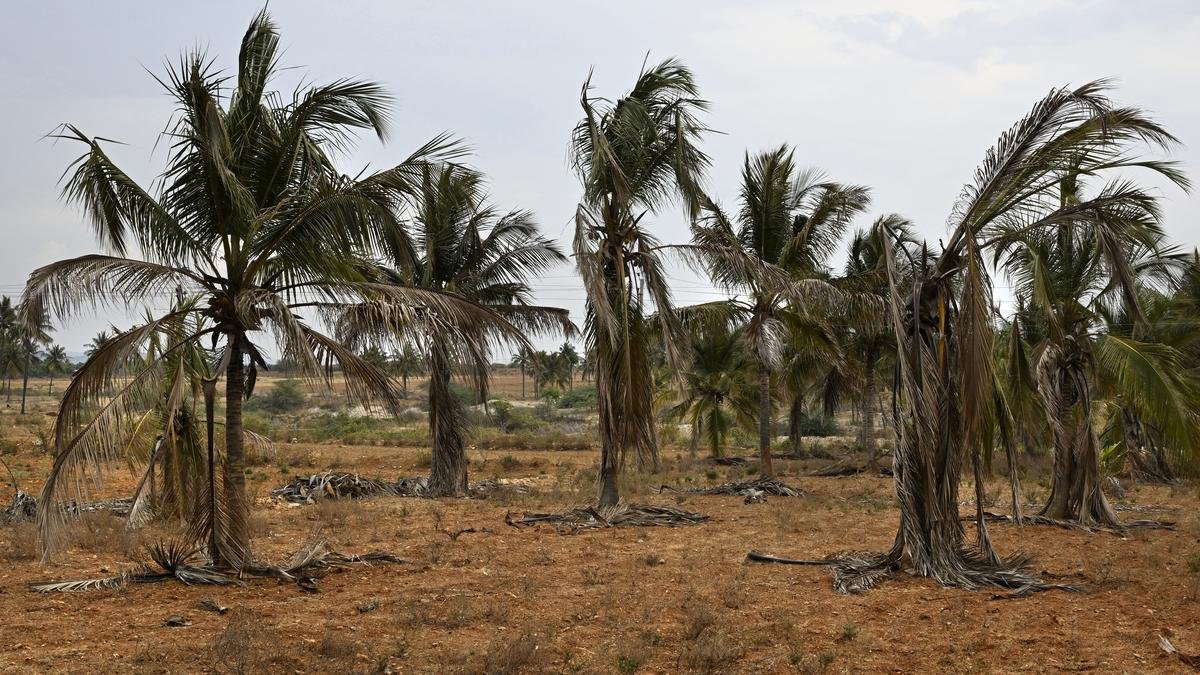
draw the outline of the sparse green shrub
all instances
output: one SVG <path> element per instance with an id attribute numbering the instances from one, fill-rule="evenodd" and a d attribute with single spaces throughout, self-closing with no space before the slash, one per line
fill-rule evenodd
<path id="1" fill-rule="evenodd" d="M 287 379 L 278 381 L 267 391 L 251 397 L 246 403 L 245 408 L 249 411 L 259 410 L 276 415 L 292 413 L 302 408 L 305 403 L 305 394 L 301 391 L 298 380 Z"/>
<path id="2" fill-rule="evenodd" d="M 568 409 L 594 409 L 597 405 L 597 389 L 593 386 L 579 386 L 563 394 L 558 400 L 558 407 Z"/>
<path id="3" fill-rule="evenodd" d="M 495 425 L 507 433 L 514 433 L 538 430 L 545 427 L 545 423 L 533 415 L 528 408 L 514 406 L 506 401 L 496 401 L 491 404 L 492 418 Z"/>

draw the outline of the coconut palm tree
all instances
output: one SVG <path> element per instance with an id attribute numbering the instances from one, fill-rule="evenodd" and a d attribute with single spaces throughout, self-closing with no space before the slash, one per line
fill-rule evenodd
<path id="1" fill-rule="evenodd" d="M 561 361 L 565 375 L 566 389 L 573 389 L 573 381 L 575 371 L 581 360 L 579 355 L 574 346 L 569 341 L 563 343 L 557 353 Z"/>
<path id="2" fill-rule="evenodd" d="M 886 322 L 861 321 L 853 325 L 845 337 L 842 351 L 856 373 L 856 396 L 861 420 L 858 439 L 859 446 L 870 451 L 873 459 L 876 455 L 875 428 L 879 398 L 878 374 L 882 366 L 889 361 L 888 354 L 896 349 L 894 335 Z M 840 288 L 877 298 L 882 302 L 886 300 L 888 291 L 884 247 L 889 245 L 889 232 L 903 245 L 910 246 L 915 244 L 911 222 L 896 214 L 888 214 L 878 218 L 871 228 L 857 231 L 851 236 L 843 275 L 834 281 Z"/>
<path id="3" fill-rule="evenodd" d="M 835 557 L 836 587 L 848 593 L 869 588 L 900 567 L 947 585 L 963 587 L 998 586 L 1025 590 L 1045 588 L 1014 559 L 1001 559 L 992 548 L 983 518 L 982 448 L 992 443 L 994 430 L 1007 420 L 994 363 L 991 287 L 982 252 L 1017 232 L 1054 231 L 1070 223 L 1091 222 L 1108 240 L 1128 225 L 1128 211 L 1144 213 L 1153 203 L 1142 190 L 1127 182 L 1114 181 L 1088 199 L 1063 205 L 1058 196 L 1063 179 L 1069 175 L 1102 175 L 1136 167 L 1152 170 L 1184 186 L 1187 179 L 1170 163 L 1140 158 L 1135 152 L 1140 143 L 1169 146 L 1175 138 L 1138 109 L 1115 106 L 1107 97 L 1107 84 L 1101 80 L 1073 89 L 1054 89 L 996 141 L 964 190 L 950 220 L 951 231 L 941 251 L 920 250 L 910 262 L 911 280 L 902 284 L 894 262 L 906 249 L 886 246 L 889 293 L 888 311 L 897 340 L 895 483 L 902 518 L 893 547 L 886 553 Z M 959 516 L 958 484 L 962 462 L 969 459 L 975 474 L 977 511 L 975 544 L 968 544 Z"/>
<path id="4" fill-rule="evenodd" d="M 633 452 L 640 467 L 657 467 L 658 457 L 653 408 L 654 382 L 648 359 L 651 305 L 660 328 L 667 359 L 675 366 L 684 340 L 682 327 L 672 308 L 671 295 L 663 267 L 663 247 L 651 233 L 648 220 L 677 199 L 690 217 L 699 213 L 702 181 L 710 161 L 697 145 L 706 130 L 699 118 L 708 105 L 701 99 L 690 69 L 674 59 L 641 70 L 631 91 L 613 101 L 591 95 L 591 74 L 584 82 L 580 100 L 584 115 L 571 134 L 570 154 L 584 191 L 575 216 L 574 256 L 587 294 L 585 329 L 586 348 L 595 349 L 601 454 L 598 493 L 599 506 L 615 506 L 619 500 L 617 479 L 628 452 Z"/>
<path id="5" fill-rule="evenodd" d="M 408 378 L 422 374 L 424 370 L 424 357 L 416 350 L 411 342 L 406 341 L 399 349 L 394 351 L 391 357 L 389 367 L 392 372 L 401 378 L 401 394 L 403 398 L 408 398 Z"/>
<path id="6" fill-rule="evenodd" d="M 113 338 L 108 330 L 102 330 L 93 336 L 85 348 L 85 356 L 89 358 L 103 347 L 107 343 Z"/>
<path id="7" fill-rule="evenodd" d="M 465 168 L 451 165 L 424 171 L 415 199 L 414 216 L 404 229 L 395 231 L 396 238 L 411 237 L 411 243 L 390 249 L 388 279 L 398 287 L 454 296 L 475 309 L 480 319 L 467 330 L 457 330 L 454 323 L 428 333 L 422 344 L 425 349 L 430 379 L 429 394 L 432 464 L 426 494 L 433 496 L 463 495 L 467 488 L 467 463 L 464 452 L 467 421 L 465 406 L 450 389 L 451 375 L 457 370 L 468 378 L 482 401 L 486 399 L 492 347 L 499 343 L 528 344 L 527 336 L 553 331 L 572 332 L 566 310 L 531 305 L 532 291 L 529 282 L 566 259 L 553 242 L 540 235 L 530 212 L 518 210 L 503 213 L 488 203 L 483 175 Z"/>
<path id="8" fill-rule="evenodd" d="M 11 404 L 11 379 L 13 374 L 19 370 L 21 362 L 19 327 L 15 308 L 10 297 L 4 295 L 0 300 L 0 368 L 3 372 L 5 383 L 6 404 Z"/>
<path id="9" fill-rule="evenodd" d="M 24 415 L 26 411 L 28 384 L 30 371 L 36 361 L 40 361 L 42 357 L 41 346 L 49 344 L 51 327 L 48 320 L 44 319 L 40 321 L 29 321 L 19 324 L 17 333 L 18 347 L 22 360 L 22 384 L 20 410 L 20 414 Z"/>
<path id="10" fill-rule="evenodd" d="M 122 459 L 112 436 L 140 412 L 135 402 L 160 387 L 163 360 L 204 340 L 219 348 L 214 375 L 224 377 L 225 442 L 211 554 L 217 564 L 241 567 L 251 561 L 241 402 L 252 392 L 257 369 L 266 366 L 261 341 L 269 334 L 283 356 L 297 363 L 305 374 L 330 384 L 336 366 L 353 398 L 394 408 L 399 401 L 388 376 L 298 314 L 305 311 L 343 312 L 355 307 L 360 322 L 421 327 L 434 312 L 441 322 L 471 321 L 474 309 L 448 295 L 395 287 L 378 281 L 362 263 L 362 256 L 385 241 L 395 245 L 399 212 L 429 164 L 462 156 L 460 145 L 441 135 L 392 168 L 351 177 L 339 172 L 334 159 L 349 149 L 358 131 L 387 137 L 390 98 L 378 84 L 346 78 L 280 95 L 267 87 L 279 68 L 279 34 L 265 10 L 254 17 L 242 40 L 235 78 L 225 77 L 202 51 L 188 52 L 160 81 L 175 101 L 176 113 L 166 135 L 170 149 L 166 167 L 154 191 L 142 187 L 111 160 L 102 139 L 90 137 L 73 125 L 64 125 L 58 137 L 82 144 L 86 151 L 64 173 L 63 198 L 82 207 L 105 253 L 60 261 L 32 272 L 19 309 L 25 324 L 68 316 L 87 306 L 138 306 L 148 298 L 180 288 L 198 299 L 117 334 L 93 352 L 64 393 L 55 429 L 56 454 L 71 453 L 79 461 L 58 476 L 96 475 L 100 464 Z M 114 376 L 149 338 L 180 318 L 199 315 L 205 321 L 119 380 Z M 84 482 L 51 480 L 43 492 L 51 496 Z M 44 542 L 54 545 L 53 519 L 42 519 Z"/>
<path id="11" fill-rule="evenodd" d="M 67 354 L 65 348 L 60 345 L 55 344 L 48 349 L 43 364 L 49 376 L 48 394 L 53 395 L 54 376 L 63 373 L 72 365 Z"/>
<path id="12" fill-rule="evenodd" d="M 753 428 L 758 410 L 758 394 L 756 380 L 750 376 L 754 369 L 754 363 L 747 356 L 744 349 L 745 340 L 738 332 L 717 328 L 695 330 L 689 344 L 690 353 L 682 385 L 675 392 L 676 402 L 668 411 L 670 416 L 685 421 L 691 428 L 693 452 L 702 440 L 713 458 L 722 457 L 725 438 L 735 425 Z"/>
<path id="13" fill-rule="evenodd" d="M 724 250 L 726 256 L 739 254 L 769 269 L 779 270 L 782 280 L 757 273 L 743 277 L 730 273 L 737 268 L 714 263 L 709 269 L 720 270 L 715 280 L 734 293 L 745 293 L 745 297 L 694 307 L 692 311 L 724 312 L 734 324 L 747 326 L 741 334 L 747 342 L 747 352 L 754 357 L 759 395 L 758 419 L 760 471 L 765 478 L 773 475 L 771 452 L 772 374 L 780 367 L 790 327 L 823 322 L 833 298 L 841 296 L 831 283 L 826 261 L 840 245 L 844 233 L 853 218 L 869 206 L 869 189 L 859 186 L 848 186 L 823 180 L 819 173 L 798 170 L 792 149 L 785 145 L 744 159 L 739 213 L 732 219 L 713 201 L 705 201 L 705 218 L 694 228 L 696 244 L 704 251 Z"/>
<path id="14" fill-rule="evenodd" d="M 521 395 L 522 399 L 526 398 L 526 376 L 532 365 L 533 359 L 533 351 L 527 347 L 522 346 L 517 349 L 511 361 L 510 365 L 519 369 L 521 375 L 522 393 Z"/>
<path id="15" fill-rule="evenodd" d="M 995 251 L 1018 294 L 1044 328 L 1045 338 L 1035 345 L 1037 383 L 1054 441 L 1054 467 L 1051 493 L 1042 516 L 1119 529 L 1120 522 L 1101 489 L 1098 436 L 1094 425 L 1097 376 L 1107 381 L 1126 404 L 1129 415 L 1136 409 L 1142 418 L 1167 433 L 1177 447 L 1192 448 L 1200 437 L 1200 421 L 1195 412 L 1196 382 L 1188 373 L 1183 354 L 1165 344 L 1141 340 L 1147 326 L 1142 299 L 1147 288 L 1169 289 L 1179 258 L 1164 250 L 1156 202 L 1147 196 L 1106 208 L 1103 222 L 1090 217 L 1062 221 L 1053 228 L 1016 229 L 996 242 Z M 1071 171 L 1063 177 L 1059 191 L 1060 209 L 1073 208 L 1085 200 L 1081 176 Z"/>

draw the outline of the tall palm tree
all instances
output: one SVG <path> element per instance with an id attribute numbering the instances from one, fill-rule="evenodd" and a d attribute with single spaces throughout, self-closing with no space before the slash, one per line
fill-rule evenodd
<path id="1" fill-rule="evenodd" d="M 1095 427 L 1096 374 L 1107 378 L 1131 409 L 1136 408 L 1180 446 L 1191 447 L 1200 439 L 1200 426 L 1194 410 L 1196 386 L 1184 365 L 1184 355 L 1167 345 L 1142 341 L 1136 327 L 1146 326 L 1141 299 L 1145 285 L 1168 289 L 1176 259 L 1163 249 L 1156 202 L 1147 195 L 1106 208 L 1103 222 L 1088 216 L 1060 222 L 1053 228 L 1013 228 L 996 243 L 995 250 L 1016 290 L 1045 329 L 1045 339 L 1035 346 L 1037 383 L 1054 440 L 1054 467 L 1051 494 L 1041 515 L 1085 524 L 1119 528 L 1120 522 L 1100 487 L 1099 439 Z M 1075 207 L 1085 199 L 1080 177 L 1072 171 L 1063 176 L 1059 190 L 1060 210 Z M 1120 315 L 1132 322 L 1127 330 L 1106 330 L 1107 305 L 1120 307 Z"/>
<path id="2" fill-rule="evenodd" d="M 878 374 L 889 353 L 895 350 L 895 338 L 886 322 L 857 322 L 846 337 L 843 351 L 858 373 L 857 398 L 861 420 L 857 445 L 876 455 L 875 426 L 879 396 Z M 881 302 L 885 301 L 888 291 L 884 247 L 889 245 L 888 237 L 890 233 L 906 246 L 915 243 L 910 222 L 897 214 L 888 214 L 877 219 L 870 229 L 857 231 L 851 236 L 843 275 L 834 282 L 841 288 L 878 298 Z"/>
<path id="3" fill-rule="evenodd" d="M 734 219 L 727 215 L 713 201 L 705 201 L 706 218 L 694 228 L 696 244 L 704 251 L 725 250 L 725 256 L 740 254 L 763 266 L 781 271 L 775 278 L 759 273 L 743 276 L 735 274 L 736 267 L 712 265 L 710 269 L 719 270 L 716 281 L 735 293 L 742 292 L 746 296 L 707 305 L 702 311 L 725 312 L 734 323 L 746 325 L 742 335 L 747 342 L 747 352 L 754 357 L 758 386 L 759 410 L 758 419 L 760 471 L 765 478 L 773 475 L 771 452 L 772 375 L 780 365 L 790 326 L 823 322 L 824 310 L 832 307 L 831 299 L 842 296 L 828 281 L 831 276 L 825 262 L 840 245 L 843 234 L 853 218 L 867 208 L 870 198 L 866 187 L 848 186 L 823 180 L 818 173 L 797 170 L 792 149 L 782 146 L 744 159 L 739 211 Z"/>
<path id="4" fill-rule="evenodd" d="M 565 374 L 566 387 L 573 390 L 574 373 L 581 360 L 577 350 L 568 340 L 562 345 L 558 351 L 558 355 L 561 360 Z"/>
<path id="5" fill-rule="evenodd" d="M 216 563 L 240 567 L 251 561 L 241 405 L 265 361 L 260 342 L 269 331 L 283 356 L 299 364 L 304 374 L 330 383 L 336 365 L 354 398 L 396 407 L 398 399 L 387 375 L 305 321 L 297 312 L 313 310 L 335 313 L 356 307 L 362 322 L 412 325 L 417 331 L 433 312 L 442 322 L 469 321 L 475 310 L 455 298 L 382 284 L 361 263 L 363 255 L 384 242 L 394 243 L 402 201 L 415 190 L 427 165 L 461 156 L 460 145 L 441 135 L 394 167 L 353 177 L 341 174 L 334 163 L 361 130 L 386 137 L 390 99 L 377 83 L 344 79 L 282 95 L 267 88 L 279 68 L 279 34 L 265 10 L 254 17 L 243 38 L 233 84 L 202 51 L 188 52 L 160 81 L 174 99 L 177 111 L 166 134 L 171 149 L 156 191 L 145 190 L 109 158 L 102 139 L 90 137 L 68 124 L 58 136 L 84 145 L 85 151 L 66 172 L 63 198 L 82 207 L 105 253 L 64 260 L 32 272 L 19 309 L 26 324 L 73 314 L 82 307 L 140 305 L 145 298 L 180 288 L 199 299 L 120 333 L 94 351 L 64 393 L 55 429 L 57 453 L 78 452 L 77 473 L 95 475 L 99 464 L 121 459 L 110 435 L 137 414 L 138 395 L 158 389 L 162 360 L 205 339 L 218 347 L 215 375 L 224 377 L 225 439 L 215 531 L 210 551 Z M 205 322 L 119 381 L 113 376 L 151 336 L 182 316 L 202 316 Z M 55 541 L 51 520 L 43 519 L 46 543 Z M 59 486 L 51 481 L 44 490 L 52 496 Z"/>
<path id="6" fill-rule="evenodd" d="M 54 376 L 66 372 L 71 363 L 64 347 L 60 345 L 55 344 L 47 350 L 45 359 L 43 364 L 49 376 L 48 394 L 53 395 Z"/>
<path id="7" fill-rule="evenodd" d="M 690 70 L 674 59 L 641 70 L 632 90 L 614 102 L 591 95 L 591 74 L 584 82 L 580 100 L 584 115 L 571 134 L 570 154 L 584 191 L 577 210 L 573 252 L 587 295 L 585 346 L 595 349 L 601 454 L 598 491 L 599 506 L 615 506 L 619 500 L 617 480 L 627 452 L 633 451 L 640 466 L 657 466 L 658 457 L 653 408 L 653 376 L 648 361 L 651 304 L 660 327 L 666 356 L 673 365 L 678 359 L 684 332 L 674 311 L 662 261 L 663 248 L 649 230 L 648 220 L 678 198 L 690 218 L 699 212 L 702 182 L 710 160 L 697 146 L 706 129 L 698 117 L 706 108 Z"/>
<path id="8" fill-rule="evenodd" d="M 911 281 L 901 284 L 894 262 L 906 249 L 887 246 L 890 320 L 897 336 L 896 445 L 894 472 L 901 517 L 896 540 L 888 553 L 844 556 L 835 561 L 836 587 L 847 592 L 868 589 L 900 566 L 945 585 L 973 588 L 984 586 L 1035 589 L 1041 582 L 1020 568 L 1019 561 L 1001 559 L 992 548 L 983 517 L 982 448 L 992 443 L 994 430 L 1009 420 L 995 371 L 990 284 L 982 252 L 1015 232 L 1054 231 L 1065 224 L 1088 221 L 1111 237 L 1127 222 L 1122 214 L 1151 204 L 1145 193 L 1130 183 L 1114 182 L 1089 199 L 1065 205 L 1058 200 L 1062 179 L 1070 174 L 1097 175 L 1137 167 L 1153 170 L 1182 185 L 1187 181 L 1172 164 L 1136 156 L 1136 147 L 1144 142 L 1166 147 L 1175 140 L 1168 132 L 1135 108 L 1116 107 L 1107 97 L 1105 82 L 1093 82 L 1074 89 L 1055 89 L 997 141 L 964 189 L 950 220 L 951 230 L 940 253 L 923 248 L 911 261 Z M 958 480 L 963 461 L 970 458 L 976 479 L 977 541 L 969 546 L 959 516 Z"/>
<path id="9" fill-rule="evenodd" d="M 553 242 L 540 235 L 530 212 L 517 210 L 504 213 L 487 203 L 485 182 L 478 172 L 452 165 L 424 171 L 417 194 L 413 217 L 405 230 L 396 230 L 396 238 L 411 237 L 411 243 L 389 249 L 391 268 L 387 270 L 390 280 L 402 288 L 452 295 L 474 308 L 480 319 L 466 330 L 458 330 L 455 323 L 429 333 L 424 342 L 430 380 L 429 393 L 432 464 L 426 494 L 433 496 L 463 495 L 467 488 L 467 463 L 464 452 L 467 420 L 465 407 L 449 387 L 455 369 L 467 376 L 482 400 L 486 400 L 492 346 L 499 342 L 528 344 L 526 336 L 557 330 L 569 333 L 573 330 L 565 310 L 531 305 L 532 291 L 529 282 L 566 259 Z"/>
<path id="10" fill-rule="evenodd" d="M 522 399 L 526 398 L 526 376 L 532 365 L 533 357 L 533 351 L 529 348 L 525 346 L 519 346 L 513 356 L 510 365 L 519 369 L 521 375 L 522 393 Z"/>

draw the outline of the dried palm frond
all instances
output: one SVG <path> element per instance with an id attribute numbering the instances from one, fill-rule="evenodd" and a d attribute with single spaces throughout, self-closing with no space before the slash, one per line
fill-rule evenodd
<path id="1" fill-rule="evenodd" d="M 505 520 L 506 524 L 516 527 L 537 525 L 543 523 L 556 525 L 561 532 L 575 533 L 583 530 L 630 526 L 637 527 L 662 526 L 673 527 L 700 524 L 709 520 L 709 516 L 670 507 L 649 505 L 619 504 L 612 507 L 579 507 L 556 513 L 525 513 L 517 519 L 506 513 Z"/>
<path id="2" fill-rule="evenodd" d="M 761 478 L 738 482 L 730 482 L 710 487 L 678 487 L 663 485 L 657 490 L 661 492 L 668 492 L 692 494 L 749 496 L 753 493 L 759 493 L 776 496 L 803 496 L 802 491 L 774 478 Z"/>

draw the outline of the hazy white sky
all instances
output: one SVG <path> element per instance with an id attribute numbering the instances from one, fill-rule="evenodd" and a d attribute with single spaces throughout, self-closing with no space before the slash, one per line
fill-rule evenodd
<path id="1" fill-rule="evenodd" d="M 954 198 L 992 140 L 1052 87 L 1109 76 L 1119 80 L 1118 101 L 1148 108 L 1187 144 L 1174 156 L 1195 172 L 1200 123 L 1200 5 L 1190 0 L 999 0 L 904 2 L 865 0 L 794 2 L 605 2 L 275 2 L 270 6 L 286 44 L 285 65 L 296 66 L 279 83 L 288 90 L 300 76 L 319 82 L 348 75 L 383 81 L 398 99 L 393 136 L 386 147 L 365 138 L 345 165 L 348 171 L 390 164 L 439 131 L 449 130 L 467 139 L 477 151 L 473 163 L 489 174 L 498 205 L 532 209 L 546 232 L 566 245 L 579 187 L 566 162 L 567 135 L 578 117 L 579 86 L 591 66 L 599 94 L 615 96 L 630 86 L 647 51 L 654 60 L 676 55 L 692 67 L 712 107 L 707 148 L 715 162 L 710 188 L 724 202 L 734 201 L 742 153 L 791 142 L 801 163 L 823 168 L 833 179 L 872 186 L 875 206 L 863 226 L 880 213 L 898 212 L 912 219 L 932 240 L 942 235 Z M 170 113 L 170 102 L 150 75 L 188 46 L 203 45 L 226 68 L 232 67 L 242 33 L 257 5 L 231 1 L 182 4 L 109 0 L 105 2 L 8 3 L 0 30 L 0 80 L 5 90 L 0 126 L 0 293 L 17 296 L 30 270 L 55 260 L 95 251 L 90 228 L 58 198 L 58 176 L 80 148 L 41 139 L 61 121 L 128 144 L 111 151 L 129 172 L 149 183 L 161 168 L 165 152 L 153 146 Z M 1164 186 L 1167 231 L 1188 249 L 1200 243 L 1198 199 Z M 581 321 L 583 292 L 566 265 L 541 282 L 540 301 L 569 307 Z M 127 326 L 128 317 L 81 317 L 58 330 L 55 338 L 73 352 L 111 322 Z M 676 301 L 688 304 L 713 297 L 706 283 L 680 267 Z M 687 227 L 678 213 L 667 213 L 653 225 L 664 241 L 686 240 Z"/>

